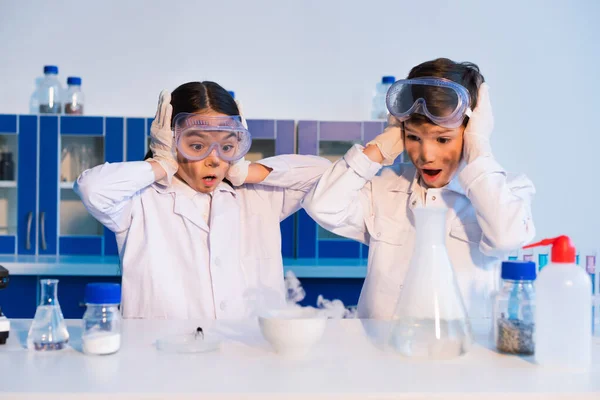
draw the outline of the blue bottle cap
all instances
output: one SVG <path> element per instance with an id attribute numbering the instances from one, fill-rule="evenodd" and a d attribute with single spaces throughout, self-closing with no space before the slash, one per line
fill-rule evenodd
<path id="1" fill-rule="evenodd" d="M 67 80 L 67 84 L 70 85 L 81 85 L 82 81 L 83 80 L 79 77 L 68 77 Z"/>
<path id="2" fill-rule="evenodd" d="M 394 76 L 383 76 L 382 79 L 382 83 L 385 84 L 393 84 L 395 81 L 396 80 Z"/>
<path id="3" fill-rule="evenodd" d="M 504 280 L 536 280 L 536 264 L 531 261 L 502 261 L 502 269 L 501 278 Z"/>
<path id="4" fill-rule="evenodd" d="M 58 74 L 58 67 L 53 65 L 48 65 L 44 66 L 44 74 Z"/>
<path id="5" fill-rule="evenodd" d="M 91 283 L 86 285 L 85 294 L 85 303 L 90 304 L 120 304 L 121 300 L 121 285 L 116 283 Z"/>
<path id="6" fill-rule="evenodd" d="M 228 92 L 231 96 L 231 97 L 235 99 L 235 92 L 233 91 L 228 91 Z"/>

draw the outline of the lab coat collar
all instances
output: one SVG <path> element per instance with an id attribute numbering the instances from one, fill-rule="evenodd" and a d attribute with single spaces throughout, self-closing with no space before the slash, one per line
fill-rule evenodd
<path id="1" fill-rule="evenodd" d="M 236 197 L 236 192 L 229 184 L 222 182 L 219 184 L 213 193 L 207 194 L 199 192 L 193 189 L 176 176 L 174 176 L 171 185 L 167 187 L 156 183 L 152 185 L 159 193 L 168 194 L 174 194 L 174 205 L 173 212 L 185 218 L 203 230 L 209 233 L 209 228 L 204 219 L 201 212 L 192 199 L 196 196 L 210 196 L 214 197 L 215 192 L 227 192 Z"/>
<path id="2" fill-rule="evenodd" d="M 450 182 L 443 188 L 457 193 L 462 195 L 466 195 L 466 193 L 463 188 L 459 181 L 458 177 L 467 165 L 465 160 L 463 159 L 462 159 L 459 164 L 458 168 Z"/>
<path id="3" fill-rule="evenodd" d="M 157 192 L 166 194 L 167 193 L 174 193 L 177 195 L 182 195 L 188 198 L 193 198 L 195 195 L 204 194 L 193 189 L 177 176 L 173 176 L 172 182 L 170 186 L 165 186 L 155 182 L 152 186 L 154 187 Z M 235 198 L 236 194 L 235 189 L 230 185 L 222 181 L 217 187 L 213 193 L 217 191 L 222 192 L 230 192 Z"/>
<path id="4" fill-rule="evenodd" d="M 416 168 L 411 164 L 405 164 L 395 165 L 391 168 L 397 172 L 397 178 L 391 183 L 389 187 L 391 191 L 396 192 L 412 193 L 414 186 L 418 184 L 416 175 Z M 401 168 L 402 173 L 400 174 L 399 168 Z"/>

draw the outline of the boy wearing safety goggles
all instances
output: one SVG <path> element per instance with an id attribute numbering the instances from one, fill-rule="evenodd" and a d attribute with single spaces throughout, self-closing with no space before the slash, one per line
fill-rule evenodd
<path id="1" fill-rule="evenodd" d="M 365 147 L 356 145 L 326 171 L 304 202 L 305 209 L 321 226 L 335 233 L 369 245 L 368 271 L 358 303 L 359 318 L 391 319 L 403 284 L 415 242 L 413 209 L 417 207 L 447 207 L 447 248 L 470 318 L 490 317 L 491 311 L 491 294 L 496 286 L 498 261 L 511 251 L 519 248 L 536 236 L 531 214 L 531 202 L 536 189 L 526 176 L 507 173 L 493 157 L 489 140 L 494 123 L 487 85 L 477 66 L 471 63 L 457 63 L 447 59 L 436 59 L 414 67 L 406 79 L 397 82 L 388 90 L 387 105 L 390 115 L 387 128 Z M 392 165 L 397 156 L 406 151 L 412 163 Z"/>
<path id="2" fill-rule="evenodd" d="M 220 318 L 228 319 L 249 317 L 261 307 L 277 308 L 285 303 L 285 294 L 281 248 L 280 222 L 300 208 L 302 199 L 330 163 L 326 160 L 312 156 L 287 155 L 268 158 L 252 164 L 243 158 L 251 146 L 251 136 L 234 100 L 226 90 L 214 82 L 192 82 L 180 86 L 171 94 L 166 91 L 161 93 L 156 116 L 152 124 L 150 151 L 145 161 L 104 164 L 83 172 L 74 187 L 89 212 L 109 229 L 115 232 L 123 271 L 122 311 L 125 318 L 205 319 Z"/>

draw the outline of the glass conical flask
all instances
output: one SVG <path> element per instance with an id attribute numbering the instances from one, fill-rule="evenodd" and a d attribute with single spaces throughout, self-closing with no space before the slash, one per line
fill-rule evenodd
<path id="1" fill-rule="evenodd" d="M 27 345 L 29 349 L 42 351 L 63 349 L 67 344 L 69 339 L 69 335 L 59 303 L 57 295 L 57 288 L 59 280 L 55 279 L 45 279 L 40 280 L 41 290 L 41 296 L 40 303 L 36 310 L 35 316 L 29 331 L 27 341 Z"/>
<path id="2" fill-rule="evenodd" d="M 395 351 L 407 357 L 418 359 L 447 359 L 459 356 L 467 352 L 472 342 L 471 326 L 446 248 L 446 208 L 421 207 L 414 209 L 416 228 L 416 243 L 410 264 L 396 308 L 390 332 L 389 346 Z"/>

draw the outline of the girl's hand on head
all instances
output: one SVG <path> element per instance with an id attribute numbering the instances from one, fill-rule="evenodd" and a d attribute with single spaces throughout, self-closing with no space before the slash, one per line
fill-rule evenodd
<path id="1" fill-rule="evenodd" d="M 158 179 L 156 182 L 169 186 L 173 176 L 178 171 L 178 164 L 176 158 L 175 141 L 171 127 L 172 110 L 171 99 L 171 93 L 167 90 L 162 90 L 160 95 L 156 114 L 151 126 L 151 142 L 149 147 L 152 152 L 153 157 L 147 161 L 155 161 L 165 170 L 166 174 Z"/>

